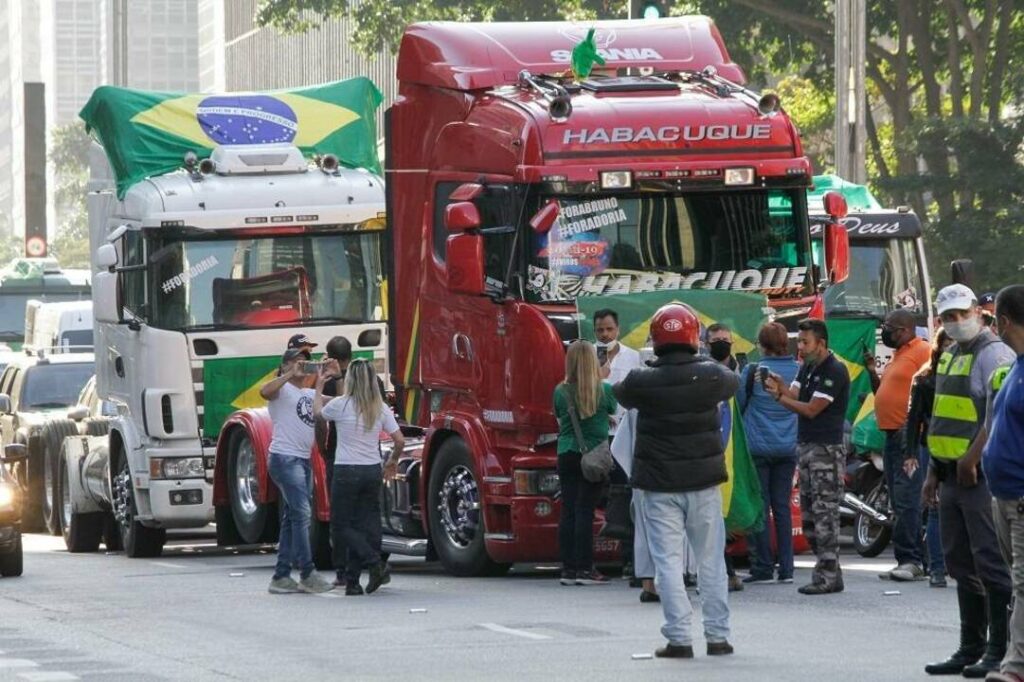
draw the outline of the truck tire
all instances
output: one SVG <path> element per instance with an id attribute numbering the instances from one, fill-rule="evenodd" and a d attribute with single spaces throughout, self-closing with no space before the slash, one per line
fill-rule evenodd
<path id="1" fill-rule="evenodd" d="M 23 571 L 23 552 L 21 536 L 19 534 L 14 551 L 0 555 L 0 576 L 7 577 L 17 577 L 22 575 Z"/>
<path id="2" fill-rule="evenodd" d="M 79 435 L 78 423 L 70 420 L 62 419 L 50 421 L 44 424 L 39 435 L 43 452 L 44 468 L 42 510 L 44 521 L 49 532 L 53 535 L 62 535 L 61 508 L 62 501 L 60 488 L 63 478 L 60 471 L 64 438 Z"/>
<path id="3" fill-rule="evenodd" d="M 114 514 L 119 523 L 122 546 L 126 555 L 132 558 L 151 558 L 160 556 L 166 540 L 166 530 L 146 527 L 137 520 L 137 512 L 130 469 L 126 458 L 122 453 L 118 453 L 116 459 L 117 473 L 114 478 L 113 493 Z"/>
<path id="4" fill-rule="evenodd" d="M 461 438 L 451 437 L 440 446 L 430 472 L 428 506 L 429 522 L 431 541 L 443 566 L 449 573 L 459 576 L 499 575 L 507 571 L 511 565 L 493 561 L 487 553 L 484 540 L 485 531 L 478 484 L 469 449 Z"/>
<path id="5" fill-rule="evenodd" d="M 119 524 L 112 512 L 104 512 L 103 531 L 103 543 L 108 552 L 114 552 L 123 551 L 123 547 Z"/>
<path id="6" fill-rule="evenodd" d="M 256 466 L 256 453 L 249 435 L 242 429 L 235 429 L 231 434 L 229 442 L 227 469 L 228 494 L 232 516 L 239 536 L 244 544 L 256 544 L 276 541 L 277 535 L 276 510 L 273 505 L 259 503 L 262 492 Z"/>
<path id="7" fill-rule="evenodd" d="M 315 516 L 315 510 L 310 525 L 310 545 L 314 564 L 316 569 L 322 571 L 334 570 L 331 545 L 330 542 L 330 526 L 329 522 L 320 521 Z"/>
<path id="8" fill-rule="evenodd" d="M 110 428 L 110 420 L 106 417 L 91 417 L 84 420 L 85 430 L 85 436 L 104 436 L 109 434 Z"/>
<path id="9" fill-rule="evenodd" d="M 59 463 L 59 471 L 58 488 L 61 501 L 59 508 L 61 519 L 61 530 L 67 550 L 72 553 L 94 552 L 98 550 L 104 528 L 105 512 L 79 513 L 72 512 L 72 503 L 70 493 L 71 489 L 68 464 L 65 455 L 66 449 L 62 447 Z"/>
<path id="10" fill-rule="evenodd" d="M 215 512 L 216 540 L 218 546 L 222 547 L 229 546 L 235 546 L 244 544 L 237 530 L 230 505 L 215 505 Z"/>
<path id="11" fill-rule="evenodd" d="M 28 459 L 20 465 L 19 475 L 23 472 L 26 490 L 22 518 L 22 529 L 26 532 L 43 532 L 47 530 L 43 509 L 45 453 L 43 451 L 41 439 L 37 436 L 30 436 L 26 444 L 28 449 Z"/>

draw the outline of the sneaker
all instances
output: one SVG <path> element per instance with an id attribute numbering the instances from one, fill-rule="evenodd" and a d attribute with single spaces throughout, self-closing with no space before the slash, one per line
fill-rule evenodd
<path id="1" fill-rule="evenodd" d="M 793 576 L 789 576 L 785 577 L 781 576 L 777 579 L 779 584 L 793 584 L 794 580 Z"/>
<path id="2" fill-rule="evenodd" d="M 805 595 L 818 595 L 842 592 L 844 588 L 843 584 L 840 582 L 831 586 L 824 583 L 814 583 L 806 585 L 798 589 L 798 592 Z"/>
<path id="3" fill-rule="evenodd" d="M 929 578 L 929 586 L 933 588 L 946 588 L 948 583 L 947 584 L 947 579 L 944 573 L 934 573 Z"/>
<path id="4" fill-rule="evenodd" d="M 762 577 L 751 574 L 742 578 L 742 584 L 749 584 L 758 585 L 765 584 L 774 584 L 775 580 L 770 576 L 766 577 Z"/>
<path id="5" fill-rule="evenodd" d="M 366 594 L 370 594 L 376 591 L 384 584 L 384 572 L 381 564 L 378 563 L 368 568 L 369 578 L 365 590 Z"/>
<path id="6" fill-rule="evenodd" d="M 728 592 L 736 592 L 744 590 L 744 585 L 738 575 L 733 575 L 728 577 Z"/>
<path id="7" fill-rule="evenodd" d="M 560 584 L 563 586 L 576 586 L 576 575 L 575 571 L 571 571 L 563 570 L 561 573 Z"/>
<path id="8" fill-rule="evenodd" d="M 391 581 L 391 567 L 388 561 L 382 561 L 382 570 L 381 585 L 388 585 Z"/>
<path id="9" fill-rule="evenodd" d="M 707 642 L 707 655 L 712 656 L 717 656 L 730 655 L 734 653 L 734 647 L 726 641 L 722 641 L 720 642 Z"/>
<path id="10" fill-rule="evenodd" d="M 655 656 L 659 658 L 683 658 L 692 659 L 694 656 L 693 647 L 690 645 L 677 645 L 669 643 L 665 646 L 655 651 Z"/>
<path id="11" fill-rule="evenodd" d="M 902 564 L 890 572 L 893 581 L 906 582 L 925 580 L 925 574 L 922 568 L 914 564 Z"/>
<path id="12" fill-rule="evenodd" d="M 576 585 L 604 585 L 609 584 L 609 579 L 605 576 L 596 570 L 593 569 L 586 572 L 578 572 L 576 575 Z"/>
<path id="13" fill-rule="evenodd" d="M 289 576 L 284 576 L 286 577 L 273 578 L 267 591 L 272 594 L 281 594 L 296 593 L 300 591 L 299 585 L 294 579 Z"/>
<path id="14" fill-rule="evenodd" d="M 643 590 L 639 596 L 639 601 L 642 603 L 656 603 L 661 601 L 660 596 L 656 593 Z"/>
<path id="15" fill-rule="evenodd" d="M 352 581 L 354 582 L 347 583 L 345 587 L 345 596 L 361 596 L 365 594 L 363 589 L 361 585 L 356 581 Z"/>
<path id="16" fill-rule="evenodd" d="M 326 580 L 318 573 L 318 572 L 314 571 L 308 576 L 301 579 L 298 585 L 298 591 L 313 594 L 324 593 L 333 590 L 334 586 Z"/>

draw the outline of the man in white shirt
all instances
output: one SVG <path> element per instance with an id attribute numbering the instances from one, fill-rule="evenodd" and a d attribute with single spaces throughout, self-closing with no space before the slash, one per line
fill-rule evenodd
<path id="1" fill-rule="evenodd" d="M 626 346 L 618 341 L 620 330 L 617 312 L 611 309 L 600 309 L 593 315 L 594 330 L 597 341 L 596 345 L 601 368 L 601 375 L 605 382 L 614 385 L 622 381 L 631 370 L 645 367 L 638 351 Z M 615 428 L 625 415 L 625 409 L 619 406 L 615 420 L 609 433 L 614 436 Z"/>

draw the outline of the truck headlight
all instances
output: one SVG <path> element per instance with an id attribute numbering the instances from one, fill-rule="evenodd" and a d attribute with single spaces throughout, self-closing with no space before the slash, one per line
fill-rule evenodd
<path id="1" fill-rule="evenodd" d="M 555 470 L 535 469 L 528 470 L 518 470 L 514 471 L 515 494 L 520 495 L 553 495 L 560 490 L 559 476 Z"/>
<path id="2" fill-rule="evenodd" d="M 16 492 L 14 487 L 12 484 L 5 482 L 0 482 L 0 511 L 5 512 L 13 511 L 16 497 Z"/>
<path id="3" fill-rule="evenodd" d="M 205 470 L 202 457 L 187 457 L 185 458 L 151 458 L 150 463 L 150 479 L 205 478 Z"/>

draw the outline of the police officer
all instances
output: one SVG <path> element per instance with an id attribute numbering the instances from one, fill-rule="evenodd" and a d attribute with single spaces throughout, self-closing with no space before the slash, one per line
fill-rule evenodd
<path id="1" fill-rule="evenodd" d="M 1010 646 L 998 673 L 990 673 L 986 679 L 995 682 L 1024 682 L 1024 561 L 1013 562 L 1012 557 L 1024 555 L 1024 449 L 1020 445 L 1024 440 L 1024 316 L 1024 285 L 1014 285 L 1001 290 L 996 299 L 995 315 L 1000 336 L 1018 355 L 1012 367 L 1002 367 L 994 372 L 990 381 L 989 435 L 983 456 L 983 470 L 995 498 L 993 509 L 998 538 L 1004 559 L 1012 565 L 1014 599 L 1016 604 L 1010 622 Z"/>
<path id="2" fill-rule="evenodd" d="M 811 583 L 798 589 L 807 596 L 841 592 L 844 588 L 839 559 L 840 501 L 843 494 L 842 472 L 845 465 L 843 431 L 849 396 L 849 373 L 845 366 L 828 348 L 828 330 L 823 320 L 809 319 L 798 323 L 798 347 L 804 362 L 790 387 L 785 387 L 779 374 L 771 374 L 765 383 L 765 388 L 784 407 L 798 415 L 797 450 L 803 530 L 817 558 Z"/>
<path id="3" fill-rule="evenodd" d="M 987 383 L 995 370 L 1014 361 L 1014 352 L 984 325 L 976 296 L 970 288 L 957 283 L 940 290 L 935 303 L 944 329 L 955 344 L 941 355 L 936 371 L 936 393 L 927 441 L 932 458 L 924 490 L 925 503 L 935 505 L 936 488 L 940 486 L 939 505 L 942 541 L 948 572 L 956 580 L 961 626 L 959 649 L 945 661 L 925 665 L 925 671 L 932 675 L 955 674 L 979 678 L 997 668 L 1006 650 L 1007 610 L 1011 594 L 1009 571 L 1000 553 L 992 515 L 992 496 L 978 466 L 987 437 L 985 422 Z"/>

